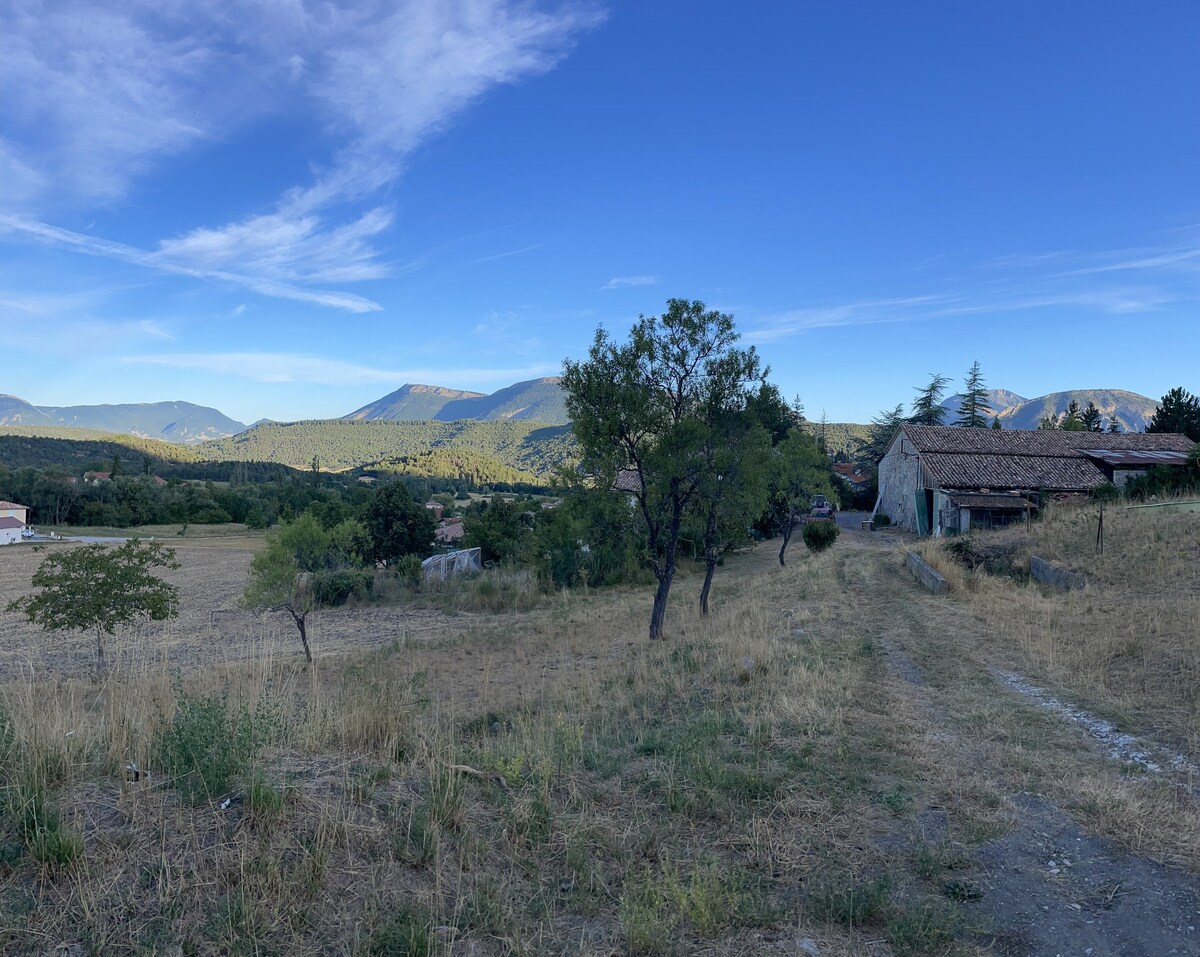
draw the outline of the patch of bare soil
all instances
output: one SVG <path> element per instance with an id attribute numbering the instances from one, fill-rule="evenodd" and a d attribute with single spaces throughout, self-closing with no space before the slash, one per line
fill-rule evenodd
<path id="1" fill-rule="evenodd" d="M 268 656 L 283 657 L 301 653 L 297 632 L 287 613 L 262 613 L 238 607 L 254 548 L 218 548 L 187 545 L 174 545 L 180 568 L 162 576 L 180 587 L 180 614 L 172 621 L 134 623 L 105 641 L 110 667 L 129 673 L 187 670 Z M 32 574 L 44 556 L 28 546 L 0 548 L 0 682 L 20 676 L 84 677 L 92 672 L 95 638 L 89 633 L 70 632 L 49 634 L 26 622 L 21 614 L 1 610 L 13 599 L 28 593 Z M 437 611 L 397 607 L 351 606 L 319 610 L 310 616 L 309 632 L 315 655 L 384 647 L 390 643 L 456 637 L 472 624 L 473 615 L 449 617 Z"/>
<path id="2" fill-rule="evenodd" d="M 984 777 L 1002 798 L 1010 823 L 1004 835 L 947 850 L 943 833 L 932 835 L 940 853 L 958 857 L 944 886 L 979 920 L 974 934 L 987 952 L 1014 957 L 1082 955 L 1086 957 L 1151 957 L 1200 953 L 1200 882 L 1195 875 L 1129 849 L 1136 836 L 1112 826 L 1114 839 L 1098 833 L 1094 823 L 1072 806 L 1069 780 L 1103 780 L 1122 770 L 1081 731 L 1055 716 L 1025 715 L 1026 704 L 993 678 L 979 648 L 987 645 L 978 621 L 964 609 L 923 592 L 896 563 L 874 551 L 852 547 L 841 567 L 846 586 L 863 600 L 853 613 L 859 627 L 878 638 L 892 679 L 906 687 L 917 712 L 926 718 L 949 775 Z M 930 806 L 917 814 L 918 821 L 945 814 L 952 821 L 962 808 Z M 1170 786 L 1146 778 L 1131 786 L 1158 790 Z M 1191 805 L 1195 797 L 1184 788 L 1174 799 Z"/>

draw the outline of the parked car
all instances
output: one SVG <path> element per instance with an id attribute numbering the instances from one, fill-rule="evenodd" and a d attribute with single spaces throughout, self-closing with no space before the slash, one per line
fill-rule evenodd
<path id="1" fill-rule="evenodd" d="M 21 538 L 26 540 L 31 539 L 35 537 L 35 533 L 33 529 L 28 527 L 26 527 L 21 530 Z"/>
<path id="2" fill-rule="evenodd" d="M 814 495 L 810 503 L 810 507 L 809 520 L 833 520 L 835 515 L 835 510 L 833 506 L 824 495 Z"/>

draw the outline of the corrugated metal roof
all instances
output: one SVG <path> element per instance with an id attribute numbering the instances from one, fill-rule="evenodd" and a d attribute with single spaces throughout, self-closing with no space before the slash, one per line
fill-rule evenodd
<path id="1" fill-rule="evenodd" d="M 1152 451 L 1095 449 L 1086 451 L 1087 458 L 1098 460 L 1110 466 L 1128 466 L 1146 468 L 1155 465 L 1172 465 L 1181 466 L 1186 464 L 1188 453 L 1184 451 L 1170 451 L 1162 450 Z"/>

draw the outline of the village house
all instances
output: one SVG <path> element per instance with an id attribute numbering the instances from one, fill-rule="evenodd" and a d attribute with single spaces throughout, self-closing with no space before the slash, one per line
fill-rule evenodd
<path id="1" fill-rule="evenodd" d="M 425 508 L 433 512 L 435 520 L 440 521 L 442 517 L 444 507 L 442 503 L 435 500 L 431 500 L 425 503 Z"/>
<path id="2" fill-rule="evenodd" d="M 1183 467 L 1194 443 L 1182 434 L 1163 434 L 971 429 L 905 424 L 897 430 L 878 465 L 879 495 L 875 512 L 886 514 L 894 525 L 923 534 L 945 534 L 1002 524 L 1021 518 L 1037 507 L 1039 493 L 1085 495 L 1108 483 L 1121 487 L 1153 466 Z"/>
<path id="3" fill-rule="evenodd" d="M 20 525 L 24 525 L 28 523 L 29 507 L 13 502 L 0 500 L 0 518 L 6 517 L 16 519 Z"/>
<path id="4" fill-rule="evenodd" d="M 870 470 L 854 463 L 836 463 L 832 466 L 835 473 L 849 484 L 852 490 L 856 492 L 869 486 L 871 479 Z"/>
<path id="5" fill-rule="evenodd" d="M 465 533 L 465 527 L 462 517 L 456 516 L 442 521 L 435 531 L 435 542 L 448 545 L 453 544 L 461 540 Z"/>
<path id="6" fill-rule="evenodd" d="M 7 515 L 0 516 L 0 545 L 13 544 L 19 542 L 22 536 L 21 533 L 25 527 L 24 523 L 17 519 Z"/>

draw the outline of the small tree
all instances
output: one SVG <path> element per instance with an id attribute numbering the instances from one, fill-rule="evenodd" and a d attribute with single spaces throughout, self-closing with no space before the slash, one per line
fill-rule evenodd
<path id="1" fill-rule="evenodd" d="M 702 546 L 705 563 L 705 575 L 700 597 L 701 615 L 708 615 L 711 587 L 721 550 L 747 538 L 747 529 L 766 504 L 766 473 L 763 467 L 770 457 L 770 434 L 746 409 L 712 413 L 701 453 L 704 463 L 696 511 L 702 523 Z"/>
<path id="2" fill-rule="evenodd" d="M 910 421 L 916 424 L 935 426 L 942 426 L 946 410 L 940 405 L 949 379 L 939 374 L 933 374 L 929 383 L 924 388 L 916 388 L 917 397 L 912 404 L 912 413 Z"/>
<path id="3" fill-rule="evenodd" d="M 975 359 L 964 382 L 964 391 L 958 395 L 960 402 L 959 413 L 954 425 L 964 428 L 987 428 L 988 395 L 982 375 L 979 362 Z"/>
<path id="4" fill-rule="evenodd" d="M 1003 427 L 1001 423 L 998 415 L 993 417 L 991 424 L 991 430 L 1002 430 Z"/>
<path id="5" fill-rule="evenodd" d="M 651 640 L 662 638 L 667 601 L 677 566 L 677 551 L 684 514 L 700 491 L 702 464 L 700 449 L 705 432 L 703 407 L 709 396 L 722 392 L 730 394 L 747 388 L 758 369 L 754 350 L 739 350 L 732 317 L 706 308 L 702 302 L 671 299 L 662 318 L 641 316 L 624 344 L 615 343 L 603 329 L 598 329 L 586 362 L 565 361 L 562 384 L 584 465 L 604 486 L 611 487 L 618 470 L 629 470 L 635 477 L 630 486 L 647 531 L 650 566 L 657 582 L 649 630 Z"/>
<path id="6" fill-rule="evenodd" d="M 828 459 L 819 450 L 813 437 L 797 429 L 774 449 L 768 465 L 768 516 L 772 531 L 781 535 L 782 541 L 778 558 L 781 566 L 785 565 L 785 554 L 798 519 L 808 512 L 811 497 L 819 492 L 836 499 Z"/>
<path id="7" fill-rule="evenodd" d="M 247 607 L 275 611 L 288 611 L 297 627 L 307 662 L 313 661 L 307 634 L 307 617 L 317 606 L 321 576 L 362 565 L 360 549 L 364 535 L 361 524 L 348 520 L 327 531 L 311 513 L 306 512 L 292 522 L 284 524 L 267 536 L 267 547 L 258 553 L 251 562 L 250 578 L 243 595 L 243 602 Z"/>
<path id="8" fill-rule="evenodd" d="M 93 631 L 96 638 L 96 676 L 103 676 L 107 667 L 103 637 L 114 634 L 117 626 L 143 617 L 158 621 L 174 618 L 178 611 L 178 589 L 151 572 L 156 568 L 178 569 L 174 551 L 154 542 L 146 543 L 134 538 L 115 548 L 100 544 L 89 544 L 50 554 L 39 566 L 32 578 L 33 586 L 42 590 L 36 595 L 19 598 L 8 603 L 7 610 L 23 612 L 30 621 L 49 631 L 74 630 Z"/>
<path id="9" fill-rule="evenodd" d="M 1102 432 L 1102 414 L 1093 401 L 1089 401 L 1088 405 L 1081 415 L 1081 419 L 1085 431 L 1094 432 Z"/>

